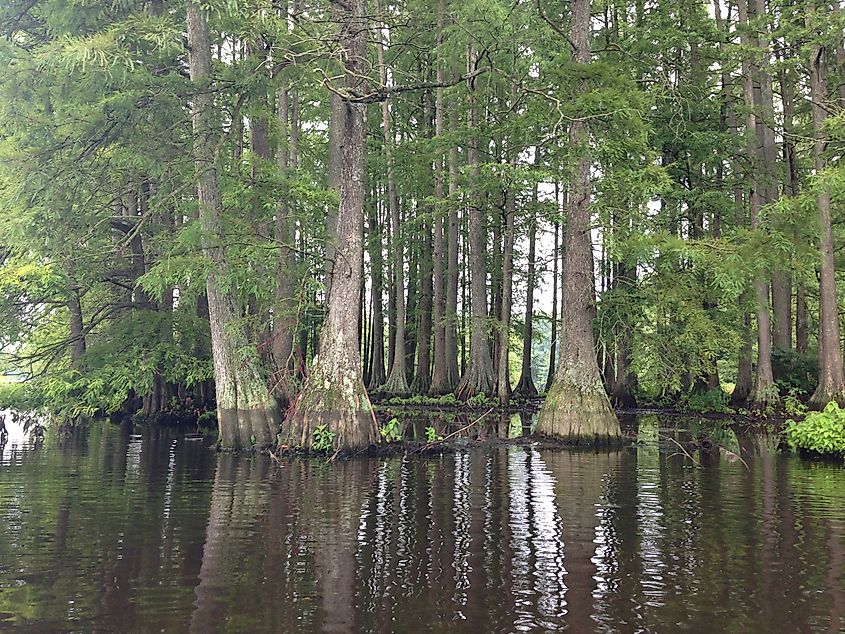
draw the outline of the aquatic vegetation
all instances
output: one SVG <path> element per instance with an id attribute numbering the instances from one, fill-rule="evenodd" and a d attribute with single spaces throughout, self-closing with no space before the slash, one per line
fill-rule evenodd
<path id="1" fill-rule="evenodd" d="M 791 448 L 816 452 L 820 454 L 829 454 L 845 456 L 845 411 L 835 402 L 829 402 L 822 411 L 808 413 L 802 422 L 790 420 L 785 431 L 787 441 Z"/>
<path id="2" fill-rule="evenodd" d="M 322 424 L 315 428 L 313 434 L 313 441 L 311 445 L 311 449 L 317 452 L 321 452 L 328 453 L 333 447 L 335 436 L 335 432 L 328 429 L 326 425 Z"/>
<path id="3" fill-rule="evenodd" d="M 393 442 L 401 440 L 401 430 L 399 420 L 395 417 L 393 417 L 380 427 L 379 432 L 382 439 L 387 442 Z"/>

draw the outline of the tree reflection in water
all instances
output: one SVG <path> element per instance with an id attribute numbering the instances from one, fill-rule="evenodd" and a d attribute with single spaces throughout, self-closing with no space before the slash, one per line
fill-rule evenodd
<path id="1" fill-rule="evenodd" d="M 16 624 L 30 630 L 121 630 L 403 632 L 430 631 L 469 632 L 637 630 L 838 631 L 844 627 L 845 469 L 828 463 L 811 463 L 774 453 L 768 439 L 739 436 L 722 440 L 742 453 L 745 463 L 727 460 L 717 449 L 698 454 L 697 465 L 660 445 L 659 435 L 674 434 L 682 441 L 695 435 L 652 417 L 639 420 L 637 445 L 626 450 L 594 453 L 495 445 L 428 459 L 411 456 L 343 461 L 291 460 L 276 466 L 261 456 L 218 455 L 195 442 L 161 430 L 93 427 L 86 437 L 48 438 L 41 449 L 20 446 L 0 467 L 0 630 Z M 507 420 L 498 421 L 502 431 L 518 427 Z"/>

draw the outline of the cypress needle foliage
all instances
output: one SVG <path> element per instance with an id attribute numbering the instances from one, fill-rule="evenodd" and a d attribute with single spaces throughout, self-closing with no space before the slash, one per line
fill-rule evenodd
<path id="1" fill-rule="evenodd" d="M 327 408 L 354 400 L 358 423 L 370 426 L 368 401 L 359 380 L 375 395 L 456 393 L 462 400 L 500 398 L 544 384 L 551 356 L 551 315 L 558 347 L 576 309 L 591 327 L 600 384 L 615 405 L 689 403 L 691 398 L 735 389 L 732 400 L 771 409 L 790 389 L 801 389 L 820 406 L 845 394 L 839 341 L 841 212 L 845 183 L 841 159 L 845 129 L 842 52 L 843 12 L 816 1 L 586 2 L 586 57 L 572 49 L 573 3 L 509 3 L 496 0 L 365 2 L 352 12 L 328 0 L 261 1 L 123 0 L 113 2 L 40 0 L 4 3 L 0 12 L 0 368 L 25 384 L 15 394 L 67 418 L 119 412 L 155 417 L 171 410 L 213 409 L 223 401 L 219 343 L 226 342 L 229 368 L 250 374 L 247 400 L 294 414 L 323 343 L 358 332 L 355 354 L 343 359 L 344 373 L 355 373 L 354 398 L 322 399 L 319 425 L 345 443 Z M 187 19 L 194 5 L 208 29 L 209 72 L 191 79 Z M 566 226 L 576 204 L 593 253 L 573 271 Z M 361 116 L 365 144 L 350 168 L 344 143 L 350 112 Z M 333 319 L 330 299 L 338 281 L 360 269 L 362 281 Z M 214 169 L 221 210 L 211 223 L 197 184 Z M 580 280 L 577 303 L 560 283 L 567 273 Z M 346 180 L 362 174 L 363 198 Z M 225 298 L 227 318 L 221 323 L 217 292 Z M 271 432 L 289 433 L 274 417 Z M 321 367 L 326 382 L 344 382 Z"/>

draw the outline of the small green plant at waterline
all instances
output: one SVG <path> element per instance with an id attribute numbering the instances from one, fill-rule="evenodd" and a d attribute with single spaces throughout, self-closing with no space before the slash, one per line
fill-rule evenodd
<path id="1" fill-rule="evenodd" d="M 383 425 L 381 427 L 379 431 L 382 439 L 388 442 L 394 442 L 402 439 L 398 419 L 394 417 L 389 420 Z"/>
<path id="2" fill-rule="evenodd" d="M 802 398 L 806 393 L 798 388 L 791 388 L 783 398 L 782 404 L 784 413 L 791 418 L 803 418 L 807 415 L 808 409 Z"/>
<path id="3" fill-rule="evenodd" d="M 443 440 L 443 436 L 438 434 L 436 428 L 432 426 L 427 426 L 425 429 L 426 442 L 432 443 L 438 441 Z"/>
<path id="4" fill-rule="evenodd" d="M 822 454 L 845 456 L 845 411 L 835 402 L 829 402 L 822 411 L 808 413 L 802 422 L 788 420 L 785 432 L 787 442 L 792 449 L 801 449 Z"/>
<path id="5" fill-rule="evenodd" d="M 335 432 L 328 430 L 327 426 L 323 424 L 314 429 L 313 436 L 312 449 L 317 452 L 322 452 L 327 453 L 332 449 L 335 436 Z"/>
<path id="6" fill-rule="evenodd" d="M 495 402 L 490 399 L 483 393 L 479 393 L 472 397 L 467 400 L 466 403 L 468 406 L 475 407 L 481 407 L 488 404 L 492 404 Z"/>

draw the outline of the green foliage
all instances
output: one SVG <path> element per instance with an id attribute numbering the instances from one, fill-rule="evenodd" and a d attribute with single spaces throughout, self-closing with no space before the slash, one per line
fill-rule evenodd
<path id="1" fill-rule="evenodd" d="M 495 405 L 495 400 L 490 397 L 487 397 L 484 393 L 480 393 L 470 398 L 466 401 L 466 405 L 470 407 L 482 407 L 484 406 Z"/>
<path id="2" fill-rule="evenodd" d="M 777 385 L 781 393 L 787 393 L 794 389 L 807 394 L 812 393 L 818 381 L 819 366 L 817 354 L 810 352 L 802 354 L 794 350 L 775 348 L 772 353 L 772 366 Z"/>
<path id="3" fill-rule="evenodd" d="M 795 418 L 802 418 L 806 416 L 808 409 L 804 401 L 806 395 L 803 391 L 796 388 L 791 388 L 783 398 L 782 403 L 783 410 L 786 415 Z"/>
<path id="4" fill-rule="evenodd" d="M 401 440 L 402 436 L 399 420 L 395 417 L 393 417 L 380 427 L 379 432 L 382 439 L 387 442 L 393 442 Z"/>
<path id="5" fill-rule="evenodd" d="M 690 394 L 687 399 L 686 405 L 689 410 L 697 412 L 711 412 L 732 413 L 735 411 L 729 407 L 730 396 L 720 388 L 716 388 L 703 393 Z"/>
<path id="6" fill-rule="evenodd" d="M 454 394 L 450 393 L 437 397 L 419 394 L 406 397 L 392 397 L 386 402 L 390 405 L 396 405 L 400 406 L 404 405 L 427 406 L 462 406 L 464 403 L 457 399 Z"/>
<path id="7" fill-rule="evenodd" d="M 426 441 L 430 443 L 436 442 L 438 440 L 442 440 L 442 436 L 439 436 L 435 427 L 433 426 L 426 426 L 425 431 Z"/>
<path id="8" fill-rule="evenodd" d="M 331 451 L 333 447 L 335 435 L 336 435 L 334 431 L 329 430 L 325 424 L 323 424 L 316 427 L 313 432 L 313 439 L 311 447 L 313 451 L 321 453 L 327 453 Z"/>
<path id="9" fill-rule="evenodd" d="M 819 412 L 810 412 L 800 423 L 789 419 L 785 432 L 786 439 L 791 448 L 805 450 L 825 454 L 845 456 L 845 410 L 841 409 L 836 402 L 830 402 Z"/>

